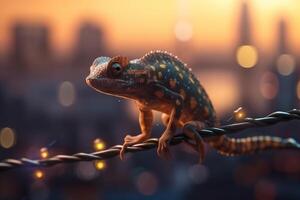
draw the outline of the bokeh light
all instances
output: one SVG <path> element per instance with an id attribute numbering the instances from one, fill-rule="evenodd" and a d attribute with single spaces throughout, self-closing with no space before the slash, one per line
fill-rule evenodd
<path id="1" fill-rule="evenodd" d="M 158 186 L 158 182 L 157 178 L 153 173 L 146 171 L 143 172 L 138 175 L 136 182 L 136 186 L 139 192 L 143 194 L 144 195 L 153 195 L 156 191 Z"/>
<path id="2" fill-rule="evenodd" d="M 2 129 L 0 133 L 0 145 L 4 148 L 8 148 L 6 149 L 13 147 L 16 142 L 16 136 L 14 131 L 12 131 L 14 130 L 8 127 L 6 127 Z"/>
<path id="3" fill-rule="evenodd" d="M 279 82 L 278 84 L 278 79 L 274 73 L 270 72 L 265 72 L 262 76 L 260 83 L 260 91 L 262 95 L 264 98 L 269 100 L 275 98 L 278 92 L 278 88 Z"/>
<path id="4" fill-rule="evenodd" d="M 100 139 L 98 138 L 94 140 L 94 149 L 98 151 L 103 150 L 105 147 L 105 143 Z"/>
<path id="5" fill-rule="evenodd" d="M 237 54 L 236 55 L 237 61 L 240 66 L 244 68 L 250 68 L 254 67 L 257 63 L 258 59 L 258 54 L 257 50 L 254 46 L 248 45 L 242 45 L 244 46 L 240 46 L 237 50 Z"/>
<path id="6" fill-rule="evenodd" d="M 34 177 L 37 179 L 43 179 L 44 177 L 44 172 L 40 170 L 36 170 L 34 173 Z"/>
<path id="7" fill-rule="evenodd" d="M 93 162 L 80 162 L 82 163 L 78 163 L 76 169 L 76 175 L 82 180 L 88 181 L 93 179 L 96 178 L 97 174 L 97 171 L 95 167 Z"/>
<path id="8" fill-rule="evenodd" d="M 101 160 L 97 160 L 96 162 L 95 160 L 95 168 L 98 170 L 102 170 L 106 168 L 106 164 L 105 161 Z"/>
<path id="9" fill-rule="evenodd" d="M 193 29 L 191 23 L 187 22 L 189 21 L 180 20 L 176 23 L 174 31 L 175 33 L 176 39 L 178 39 L 180 41 L 184 42 L 188 41 L 192 38 L 193 34 Z"/>
<path id="10" fill-rule="evenodd" d="M 48 158 L 49 154 L 48 149 L 45 147 L 44 147 L 40 149 L 40 154 L 41 158 L 46 159 L 44 158 Z"/>
<path id="11" fill-rule="evenodd" d="M 209 175 L 209 171 L 207 167 L 203 165 L 198 164 L 191 166 L 188 170 L 188 175 L 191 181 L 196 184 L 200 184 L 205 182 L 208 179 Z"/>
<path id="12" fill-rule="evenodd" d="M 76 95 L 74 86 L 71 82 L 67 81 L 64 81 L 64 82 L 60 84 L 58 91 L 58 99 L 60 104 L 66 107 L 70 106 L 74 103 Z"/>
<path id="13" fill-rule="evenodd" d="M 294 72 L 296 63 L 295 60 L 295 58 L 291 55 L 287 54 L 283 54 L 279 56 L 277 60 L 277 67 L 278 73 L 284 76 L 287 76 Z"/>
<path id="14" fill-rule="evenodd" d="M 296 91 L 298 99 L 300 100 L 300 79 L 297 84 Z"/>

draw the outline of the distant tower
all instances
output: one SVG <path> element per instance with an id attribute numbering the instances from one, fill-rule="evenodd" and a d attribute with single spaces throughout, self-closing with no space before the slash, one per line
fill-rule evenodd
<path id="1" fill-rule="evenodd" d="M 81 25 L 78 32 L 77 41 L 75 48 L 74 61 L 78 66 L 86 67 L 87 65 L 91 64 L 94 59 L 99 56 L 108 56 L 104 53 L 106 53 L 106 48 L 104 43 L 103 32 L 101 28 L 96 25 L 89 22 L 86 22 L 82 24 Z"/>
<path id="2" fill-rule="evenodd" d="M 28 69 L 34 69 L 44 67 L 44 63 L 49 60 L 50 52 L 49 35 L 49 31 L 47 27 L 43 25 L 29 24 L 25 24 L 17 23 L 12 29 L 13 40 L 12 59 L 16 69 L 20 70 L 25 69 L 28 71 Z"/>
<path id="3" fill-rule="evenodd" d="M 278 24 L 278 33 L 277 50 L 274 54 L 272 65 L 272 70 L 278 79 L 278 92 L 276 96 L 272 101 L 271 104 L 274 109 L 286 110 L 294 108 L 298 101 L 296 91 L 297 78 L 296 69 L 296 61 L 294 56 L 290 52 L 288 48 L 287 41 L 287 26 L 285 20 L 281 19 Z"/>
<path id="4" fill-rule="evenodd" d="M 242 0 L 241 7 L 240 15 L 239 28 L 239 38 L 238 45 L 250 45 L 251 43 L 251 31 L 249 7 L 246 1 L 247 0 Z"/>
<path id="5" fill-rule="evenodd" d="M 239 24 L 238 29 L 238 39 L 237 44 L 235 50 L 235 57 L 237 60 L 238 69 L 238 73 L 240 80 L 240 84 L 241 106 L 245 107 L 249 112 L 252 111 L 254 112 L 257 107 L 254 102 L 256 97 L 258 96 L 255 81 L 255 75 L 256 71 L 254 66 L 256 65 L 257 61 L 257 50 L 253 45 L 252 47 L 251 28 L 249 6 L 246 0 L 242 0 L 241 3 L 240 18 L 238 24 Z"/>

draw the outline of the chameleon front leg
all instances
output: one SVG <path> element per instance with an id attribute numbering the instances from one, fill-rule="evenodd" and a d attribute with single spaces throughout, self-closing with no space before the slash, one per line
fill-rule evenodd
<path id="1" fill-rule="evenodd" d="M 123 146 L 120 152 L 120 156 L 121 160 L 123 160 L 125 151 L 128 146 L 136 144 L 142 142 L 146 140 L 150 137 L 151 133 L 153 119 L 153 115 L 152 110 L 144 108 L 138 105 L 139 111 L 139 123 L 141 131 L 141 133 L 140 134 L 135 136 L 127 135 L 125 136 Z"/>
<path id="2" fill-rule="evenodd" d="M 158 98 L 162 101 L 165 101 L 172 105 L 172 109 L 170 114 L 169 116 L 169 120 L 167 126 L 165 130 L 159 139 L 157 151 L 158 155 L 161 156 L 169 152 L 168 147 L 168 143 L 174 134 L 175 134 L 176 128 L 175 122 L 179 120 L 181 114 L 183 103 L 183 98 L 178 94 L 159 84 L 154 84 L 153 87 L 153 91 L 157 98 Z"/>

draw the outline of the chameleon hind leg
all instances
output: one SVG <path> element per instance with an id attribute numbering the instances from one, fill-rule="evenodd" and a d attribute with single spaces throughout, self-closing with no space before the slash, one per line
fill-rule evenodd
<path id="1" fill-rule="evenodd" d="M 152 110 L 148 109 L 146 109 L 138 105 L 139 111 L 139 121 L 141 132 L 140 134 L 135 136 L 129 135 L 127 135 L 124 139 L 124 141 L 122 149 L 120 151 L 120 156 L 121 160 L 123 160 L 126 148 L 129 146 L 142 142 L 146 140 L 150 137 L 151 133 L 153 119 L 153 115 Z"/>
<path id="2" fill-rule="evenodd" d="M 198 134 L 197 130 L 201 130 L 201 129 L 205 128 L 205 124 L 203 122 L 197 121 L 191 121 L 186 123 L 185 123 L 182 129 L 183 133 L 192 141 L 186 141 L 186 143 L 199 153 L 199 163 L 202 163 L 205 157 L 205 147 L 203 138 Z"/>
<path id="3" fill-rule="evenodd" d="M 184 123 L 180 121 L 176 121 L 174 122 L 177 128 L 181 128 L 186 135 L 187 135 L 190 140 L 188 140 L 187 139 L 186 144 L 197 152 L 199 153 L 199 160 L 200 164 L 204 159 L 205 155 L 205 149 L 204 142 L 202 138 L 197 132 L 197 130 L 201 130 L 201 129 L 205 128 L 205 124 L 199 121 L 192 121 L 185 123 Z M 164 125 L 167 126 L 167 125 L 169 121 L 169 115 L 165 114 L 162 114 L 161 119 Z"/>

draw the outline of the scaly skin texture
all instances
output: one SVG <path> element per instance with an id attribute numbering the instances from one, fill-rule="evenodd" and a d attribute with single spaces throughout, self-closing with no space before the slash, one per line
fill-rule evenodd
<path id="1" fill-rule="evenodd" d="M 207 142 L 221 153 L 227 155 L 236 155 L 254 152 L 258 150 L 272 148 L 276 148 L 286 144 L 283 138 L 265 136 L 267 137 L 256 137 L 240 139 L 232 139 L 225 136 L 222 136 L 204 140 L 195 131 L 210 126 L 217 126 L 218 124 L 213 106 L 206 92 L 197 79 L 184 63 L 174 56 L 169 53 L 160 51 L 155 51 L 147 54 L 141 58 L 129 61 L 127 57 L 117 56 L 112 58 L 106 57 L 100 57 L 95 60 L 90 68 L 90 74 L 86 79 L 87 84 L 96 90 L 103 93 L 134 100 L 139 110 L 139 121 L 141 133 L 135 136 L 129 135 L 125 136 L 123 147 L 120 153 L 121 160 L 127 146 L 142 142 L 151 136 L 151 132 L 153 117 L 152 110 L 156 110 L 162 113 L 162 121 L 166 127 L 159 140 L 157 151 L 158 155 L 169 157 L 168 140 L 175 134 L 176 128 L 182 128 L 182 130 L 191 140 L 186 142 L 198 152 L 200 156 L 200 161 L 204 159 L 204 146 L 203 142 Z"/>

